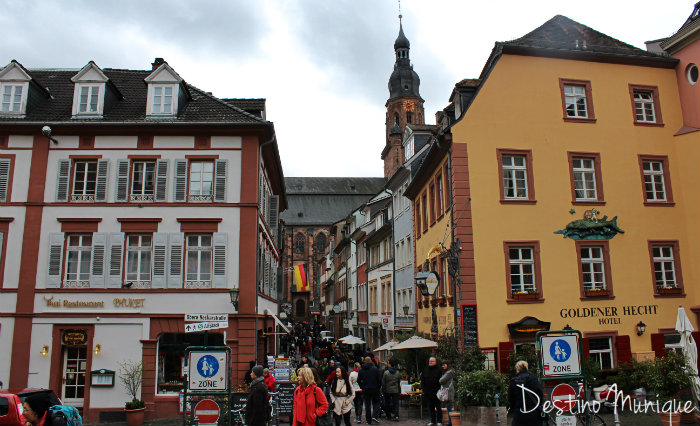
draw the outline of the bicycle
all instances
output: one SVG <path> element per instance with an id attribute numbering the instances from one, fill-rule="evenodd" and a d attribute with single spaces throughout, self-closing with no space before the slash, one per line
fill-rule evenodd
<path id="1" fill-rule="evenodd" d="M 241 426 L 246 426 L 244 415 L 245 408 L 240 408 L 242 409 L 235 410 L 231 410 L 231 414 L 237 414 L 239 417 Z"/>
<path id="2" fill-rule="evenodd" d="M 578 412 L 572 415 L 576 417 L 576 424 L 582 426 L 607 426 L 606 422 L 596 413 L 591 411 L 591 405 L 595 400 L 589 398 L 585 398 L 583 382 L 578 382 L 578 396 L 576 400 L 577 407 L 584 407 L 583 411 Z M 553 411 L 546 414 L 547 419 L 546 421 L 547 425 L 556 426 L 556 411 Z"/>

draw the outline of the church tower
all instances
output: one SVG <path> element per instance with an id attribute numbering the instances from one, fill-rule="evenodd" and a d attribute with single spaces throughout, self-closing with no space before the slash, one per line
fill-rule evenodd
<path id="1" fill-rule="evenodd" d="M 404 162 L 402 139 L 406 124 L 425 124 L 423 105 L 424 101 L 419 94 L 420 79 L 411 64 L 409 55 L 410 43 L 403 32 L 401 15 L 399 15 L 400 23 L 400 28 L 398 36 L 394 44 L 395 56 L 394 69 L 389 79 L 388 86 L 390 96 L 386 103 L 386 144 L 382 152 L 381 157 L 384 162 L 384 177 L 391 177 L 394 173 Z"/>

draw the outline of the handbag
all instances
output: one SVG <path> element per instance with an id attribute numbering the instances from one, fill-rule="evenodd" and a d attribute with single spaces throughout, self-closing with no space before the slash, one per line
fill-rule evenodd
<path id="1" fill-rule="evenodd" d="M 449 390 L 443 386 L 441 386 L 437 393 L 437 398 L 442 402 L 447 402 L 449 399 Z"/>
<path id="2" fill-rule="evenodd" d="M 332 420 L 331 412 L 332 410 L 329 402 L 328 408 L 325 413 L 321 416 L 317 416 L 316 422 L 316 426 L 332 426 L 333 421 Z M 318 406 L 316 392 L 318 388 L 317 386 L 314 390 L 315 407 L 317 408 Z"/>

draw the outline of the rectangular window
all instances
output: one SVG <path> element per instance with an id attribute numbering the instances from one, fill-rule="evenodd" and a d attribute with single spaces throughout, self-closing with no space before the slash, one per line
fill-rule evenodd
<path id="1" fill-rule="evenodd" d="M 524 293 L 536 293 L 535 282 L 535 272 L 534 249 L 530 247 L 511 247 L 509 250 L 509 269 L 511 284 L 511 290 L 513 294 Z"/>
<path id="2" fill-rule="evenodd" d="M 185 288 L 211 288 L 212 284 L 212 234 L 195 234 L 193 235 L 187 235 L 186 264 L 186 279 Z"/>
<path id="3" fill-rule="evenodd" d="M 139 288 L 151 288 L 152 254 L 152 235 L 128 235 L 126 241 L 126 261 L 125 282 L 132 283 L 130 289 Z"/>
<path id="4" fill-rule="evenodd" d="M 629 88 L 633 112 L 634 123 L 635 125 L 658 126 L 662 126 L 658 87 L 654 86 L 650 86 L 634 85 L 630 84 Z"/>
<path id="5" fill-rule="evenodd" d="M 532 155 L 530 150 L 517 150 L 497 149 L 497 155 L 500 179 L 499 184 L 501 191 L 501 202 L 526 202 L 530 203 L 535 202 L 533 180 Z"/>
<path id="6" fill-rule="evenodd" d="M 189 201 L 211 201 L 212 199 L 213 173 L 214 165 L 213 161 L 190 161 L 190 168 L 189 195 Z"/>
<path id="7" fill-rule="evenodd" d="M 422 211 L 421 209 L 422 218 L 421 222 L 422 222 L 423 233 L 427 232 L 429 226 L 427 208 L 427 193 L 424 192 L 422 196 L 421 205 Z"/>
<path id="8" fill-rule="evenodd" d="M 680 355 L 683 355 L 683 345 L 681 342 L 681 337 L 679 333 L 666 333 L 662 336 L 664 336 L 664 344 L 666 351 L 670 350 L 675 352 Z"/>
<path id="9" fill-rule="evenodd" d="M 90 271 L 92 252 L 92 234 L 75 234 L 67 236 L 66 247 L 66 255 L 65 278 L 63 285 L 66 288 L 85 288 L 89 287 L 90 281 Z"/>
<path id="10" fill-rule="evenodd" d="M 642 178 L 645 205 L 655 205 L 670 206 L 674 205 L 670 181 L 670 175 L 668 163 L 668 157 L 664 156 L 639 155 L 639 159 Z"/>
<path id="11" fill-rule="evenodd" d="M 443 194 L 444 189 L 442 181 L 442 169 L 436 177 L 436 181 L 435 185 L 436 191 L 436 200 L 437 212 L 438 218 L 442 216 L 444 212 L 444 192 Z"/>
<path id="12" fill-rule="evenodd" d="M 415 202 L 415 226 L 416 234 L 417 238 L 420 238 L 422 231 L 421 210 L 421 206 L 420 199 L 416 199 Z"/>
<path id="13" fill-rule="evenodd" d="M 603 194 L 600 155 L 597 153 L 584 153 L 568 152 L 570 172 L 570 177 L 572 188 L 572 203 L 587 204 L 598 204 L 604 202 Z"/>
<path id="14" fill-rule="evenodd" d="M 0 104 L 0 111 L 7 113 L 21 113 L 22 111 L 23 85 L 3 85 L 2 96 L 2 101 Z"/>
<path id="15" fill-rule="evenodd" d="M 100 91 L 100 86 L 81 86 L 79 94 L 79 105 L 78 112 L 88 114 L 98 113 L 98 102 Z"/>
<path id="16" fill-rule="evenodd" d="M 682 294 L 683 290 L 683 284 L 678 241 L 649 241 L 649 248 L 651 257 L 654 288 L 655 295 L 663 295 Z"/>
<path id="17" fill-rule="evenodd" d="M 484 370 L 496 370 L 497 366 L 496 361 L 496 348 L 482 348 L 482 351 L 485 357 L 484 362 Z"/>
<path id="18" fill-rule="evenodd" d="M 610 337 L 603 337 L 601 338 L 589 338 L 589 354 L 592 359 L 599 364 L 601 370 L 608 370 L 613 368 L 613 363 L 612 340 Z"/>
<path id="19" fill-rule="evenodd" d="M 153 101 L 152 108 L 153 114 L 172 114 L 172 102 L 173 88 L 170 86 L 161 87 L 159 86 L 153 86 Z"/>
<path id="20" fill-rule="evenodd" d="M 436 213 L 435 196 L 435 188 L 433 184 L 432 183 L 429 187 L 430 207 L 430 222 L 432 226 L 435 222 L 437 217 Z"/>
<path id="21" fill-rule="evenodd" d="M 186 355 L 185 349 L 189 346 L 204 346 L 207 339 L 206 343 L 210 345 L 216 345 L 220 346 L 224 345 L 224 336 L 222 333 L 210 332 L 206 338 L 204 333 L 162 333 L 158 335 L 157 348 L 157 362 L 155 363 L 157 382 L 157 394 L 172 394 L 176 395 L 185 385 L 185 381 L 183 377 L 183 361 Z"/>
<path id="22" fill-rule="evenodd" d="M 593 108 L 591 81 L 564 79 L 559 78 L 559 82 L 563 109 L 563 116 L 565 121 L 591 122 L 595 122 L 595 118 Z"/>
<path id="23" fill-rule="evenodd" d="M 131 193 L 130 197 L 131 201 L 154 201 L 155 189 L 155 161 L 134 161 L 132 164 L 131 189 Z"/>
<path id="24" fill-rule="evenodd" d="M 580 248 L 581 266 L 583 277 L 584 290 L 588 291 L 593 290 L 606 290 L 605 263 L 605 259 L 602 246 L 586 246 Z"/>
<path id="25" fill-rule="evenodd" d="M 71 201 L 95 201 L 98 161 L 76 161 L 74 164 L 73 185 L 73 189 L 71 197 Z"/>

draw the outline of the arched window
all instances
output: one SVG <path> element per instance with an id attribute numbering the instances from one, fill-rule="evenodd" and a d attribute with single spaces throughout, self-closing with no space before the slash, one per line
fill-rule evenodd
<path id="1" fill-rule="evenodd" d="M 324 252 L 326 247 L 327 241 L 326 237 L 324 233 L 319 233 L 316 238 L 316 249 L 317 251 L 322 253 Z"/>
<path id="2" fill-rule="evenodd" d="M 306 315 L 305 303 L 304 300 L 300 299 L 296 301 L 296 316 L 299 317 L 305 317 Z"/>
<path id="3" fill-rule="evenodd" d="M 407 112 L 406 115 L 406 122 L 409 124 L 413 123 L 412 122 L 412 114 L 411 112 Z"/>
<path id="4" fill-rule="evenodd" d="M 297 233 L 295 237 L 294 246 L 294 252 L 296 253 L 303 254 L 305 251 L 305 237 L 303 233 Z"/>
<path id="5" fill-rule="evenodd" d="M 399 121 L 399 117 L 398 113 L 395 113 L 394 116 L 394 123 L 398 125 L 400 125 Z"/>

